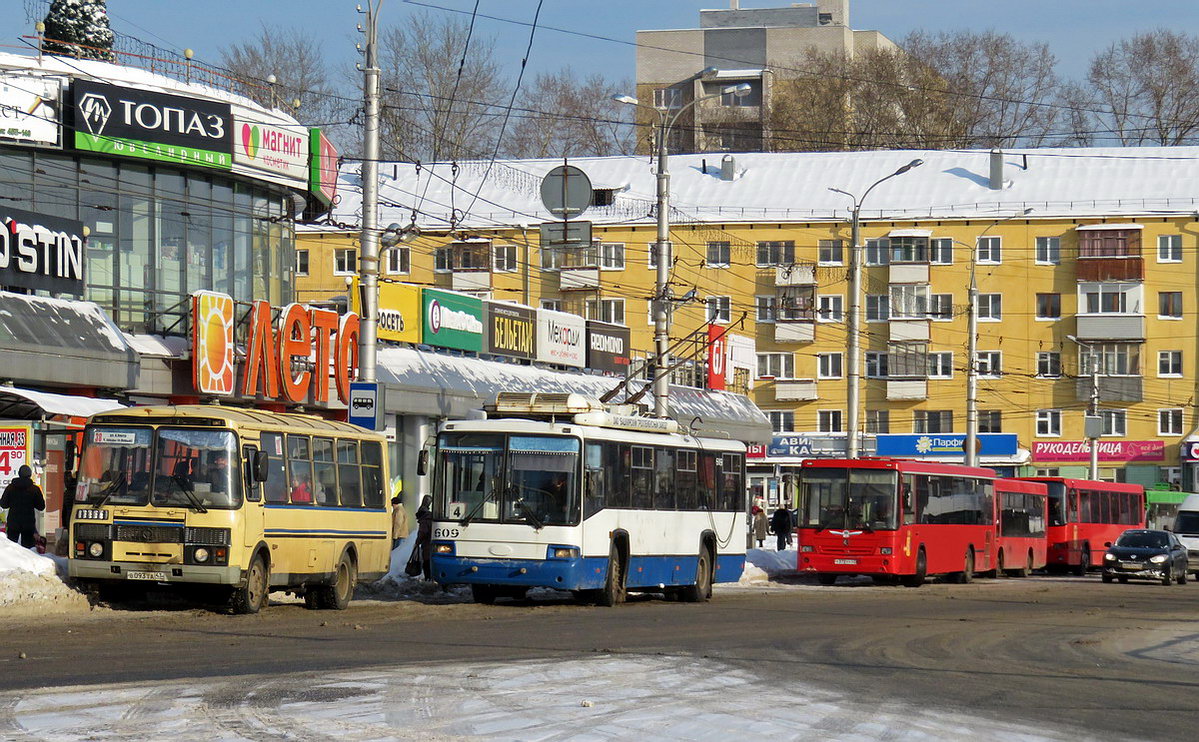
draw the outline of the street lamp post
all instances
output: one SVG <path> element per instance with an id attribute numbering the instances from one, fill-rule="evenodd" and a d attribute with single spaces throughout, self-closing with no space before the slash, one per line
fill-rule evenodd
<path id="1" fill-rule="evenodd" d="M 889 179 L 905 173 L 923 164 L 923 160 L 915 159 L 869 186 L 860 198 L 846 191 L 832 187 L 828 190 L 848 196 L 853 200 L 851 228 L 850 271 L 847 357 L 847 454 L 849 458 L 857 458 L 860 454 L 859 434 L 860 360 L 860 339 L 861 313 L 860 298 L 862 274 L 860 227 L 860 212 L 863 201 L 875 187 Z"/>
<path id="2" fill-rule="evenodd" d="M 1089 472 L 1088 477 L 1093 481 L 1098 479 L 1098 455 L 1099 449 L 1098 440 L 1101 433 L 1099 418 L 1099 383 L 1100 357 L 1095 353 L 1093 345 L 1079 339 L 1073 335 L 1067 335 L 1068 339 L 1086 350 L 1090 368 L 1090 391 L 1087 418 L 1084 422 L 1084 432 L 1089 440 Z"/>
<path id="3" fill-rule="evenodd" d="M 613 95 L 612 100 L 624 104 L 652 110 L 659 116 L 657 187 L 657 235 L 654 249 L 656 257 L 656 275 L 654 304 L 655 350 L 654 375 L 653 379 L 654 415 L 660 418 L 669 417 L 667 412 L 669 388 L 668 362 L 670 322 L 669 308 L 670 298 L 669 278 L 670 274 L 669 203 L 668 134 L 683 112 L 703 101 L 729 94 L 742 97 L 752 91 L 748 82 L 724 87 L 720 92 L 696 98 L 681 107 L 668 120 L 666 112 L 655 107 L 642 104 L 635 97 L 627 95 Z"/>

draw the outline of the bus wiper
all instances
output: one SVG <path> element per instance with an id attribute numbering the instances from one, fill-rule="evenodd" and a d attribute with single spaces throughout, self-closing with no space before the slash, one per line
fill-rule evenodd
<path id="1" fill-rule="evenodd" d="M 189 481 L 179 475 L 172 475 L 170 480 L 176 483 L 180 490 L 187 498 L 190 502 L 195 510 L 200 513 L 205 513 L 209 511 L 194 494 Z"/>
<path id="2" fill-rule="evenodd" d="M 518 501 L 516 504 L 517 508 L 523 513 L 526 520 L 537 530 L 544 528 L 544 524 L 535 514 L 532 509 L 527 506 L 523 501 Z"/>
<path id="3" fill-rule="evenodd" d="M 473 519 L 487 502 L 489 502 L 493 499 L 489 496 L 480 501 L 469 513 L 459 520 L 459 525 L 463 527 L 468 526 Z"/>
<path id="4" fill-rule="evenodd" d="M 105 490 L 101 491 L 99 500 L 94 503 L 93 507 L 100 508 L 107 502 L 110 497 L 114 495 L 119 488 L 123 488 L 128 484 L 123 476 L 121 479 L 114 479 Z"/>

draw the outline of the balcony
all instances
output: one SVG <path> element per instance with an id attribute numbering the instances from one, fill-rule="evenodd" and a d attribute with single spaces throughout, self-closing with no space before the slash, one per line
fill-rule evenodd
<path id="1" fill-rule="evenodd" d="M 1143 401 L 1143 378 L 1139 376 L 1100 376 L 1099 381 L 1099 399 L 1103 402 L 1125 402 L 1138 403 Z M 1091 389 L 1091 380 L 1089 376 L 1076 379 L 1076 400 L 1081 401 L 1090 401 Z"/>
<path id="2" fill-rule="evenodd" d="M 812 401 L 818 399 L 816 381 L 812 379 L 789 379 L 785 380 L 775 380 L 774 385 L 775 400 L 780 402 L 791 401 Z"/>
<path id="3" fill-rule="evenodd" d="M 893 263 L 889 266 L 888 279 L 889 283 L 914 283 L 925 284 L 929 283 L 929 265 L 925 263 Z"/>
<path id="4" fill-rule="evenodd" d="M 930 323 L 928 319 L 903 318 L 892 318 L 888 324 L 889 334 L 889 341 L 893 342 L 912 341 L 930 341 Z"/>
<path id="5" fill-rule="evenodd" d="M 454 291 L 467 292 L 488 291 L 492 290 L 491 272 L 486 270 L 459 270 L 454 271 L 451 275 L 451 287 Z"/>
<path id="6" fill-rule="evenodd" d="M 1120 256 L 1118 257 L 1080 257 L 1076 262 L 1076 280 L 1081 281 L 1140 281 L 1144 279 L 1144 259 L 1139 256 Z"/>
<path id="7" fill-rule="evenodd" d="M 560 291 L 589 291 L 598 290 L 600 283 L 600 270 L 596 267 L 582 267 L 580 268 L 564 268 L 559 271 Z"/>
<path id="8" fill-rule="evenodd" d="M 815 322 L 808 320 L 776 320 L 774 330 L 774 341 L 780 343 L 805 343 L 814 341 Z"/>
<path id="9" fill-rule="evenodd" d="M 775 285 L 779 287 L 796 286 L 809 286 L 816 285 L 815 266 L 811 264 L 789 264 L 776 266 L 776 278 Z"/>
<path id="10" fill-rule="evenodd" d="M 927 399 L 927 379 L 912 379 L 892 380 L 887 380 L 887 401 L 922 400 Z"/>
<path id="11" fill-rule="evenodd" d="M 1145 340 L 1144 315 L 1106 313 L 1104 314 L 1079 314 L 1076 318 L 1076 337 L 1083 341 L 1136 341 L 1140 342 Z"/>

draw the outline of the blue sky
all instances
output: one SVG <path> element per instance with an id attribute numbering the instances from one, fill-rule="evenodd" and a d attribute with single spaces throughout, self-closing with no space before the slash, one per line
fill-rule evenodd
<path id="1" fill-rule="evenodd" d="M 1050 42 L 1059 60 L 1059 71 L 1070 78 L 1083 75 L 1089 58 L 1099 49 L 1136 32 L 1165 27 L 1188 31 L 1199 28 L 1199 3 L 1194 0 L 1151 0 L 1147 3 L 1111 0 L 851 0 L 851 23 L 854 28 L 878 30 L 897 40 L 913 30 L 998 30 L 1025 40 Z M 271 27 L 299 27 L 319 35 L 332 62 L 346 65 L 354 60 L 353 46 L 358 40 L 355 0 L 107 0 L 113 28 L 164 46 L 195 48 L 197 58 L 216 61 L 223 45 L 255 36 L 261 23 Z M 557 69 L 569 63 L 578 71 L 601 70 L 611 78 L 633 78 L 634 54 L 630 45 L 549 31 L 551 26 L 632 42 L 637 29 L 693 27 L 697 25 L 699 8 L 727 7 L 727 0 L 608 0 L 599 4 L 574 0 L 545 0 L 529 66 L 530 73 Z M 509 74 L 516 74 L 528 40 L 529 28 L 481 18 L 476 28 L 497 38 L 497 54 Z M 480 0 L 480 12 L 526 22 L 532 19 L 538 0 Z M 385 24 L 399 23 L 422 7 L 406 0 L 384 0 L 382 17 Z M 434 5 L 470 12 L 476 0 L 420 0 Z M 5 0 L 11 19 L 23 21 L 24 12 L 16 0 Z M 786 6 L 785 1 L 741 0 L 744 7 Z"/>

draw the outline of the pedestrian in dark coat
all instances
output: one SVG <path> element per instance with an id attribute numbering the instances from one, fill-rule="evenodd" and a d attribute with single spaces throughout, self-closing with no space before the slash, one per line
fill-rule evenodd
<path id="1" fill-rule="evenodd" d="M 18 477 L 10 482 L 0 497 L 0 508 L 7 509 L 7 532 L 8 538 L 26 548 L 35 547 L 36 527 L 36 511 L 45 511 L 45 500 L 41 488 L 32 481 L 32 469 L 27 465 L 22 465 L 18 471 Z"/>
<path id="2" fill-rule="evenodd" d="M 777 551 L 784 551 L 791 541 L 792 523 L 791 511 L 782 503 L 772 515 L 770 521 L 771 529 L 776 536 Z"/>
<path id="3" fill-rule="evenodd" d="M 417 531 L 417 539 L 414 545 L 413 558 L 419 558 L 424 578 L 428 580 L 432 580 L 431 555 L 431 544 L 433 528 L 432 500 L 431 496 L 424 496 L 415 516 L 418 524 Z"/>

